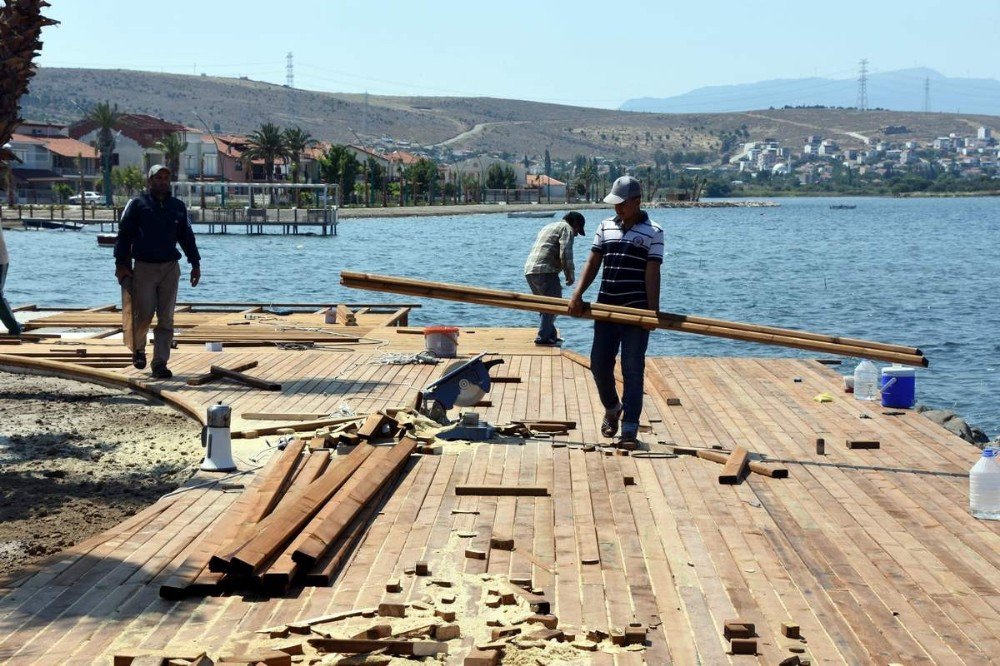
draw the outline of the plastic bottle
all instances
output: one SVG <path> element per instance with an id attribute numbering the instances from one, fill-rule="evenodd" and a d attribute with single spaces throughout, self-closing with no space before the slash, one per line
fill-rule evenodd
<path id="1" fill-rule="evenodd" d="M 970 511 L 974 517 L 981 519 L 1000 520 L 1000 460 L 997 456 L 998 450 L 988 447 L 983 449 L 982 456 L 972 468 L 969 475 L 970 489 Z"/>
<path id="2" fill-rule="evenodd" d="M 880 394 L 878 386 L 879 380 L 879 373 L 874 363 L 867 359 L 863 359 L 854 370 L 854 390 L 855 398 L 859 400 L 875 400 L 880 398 Z"/>

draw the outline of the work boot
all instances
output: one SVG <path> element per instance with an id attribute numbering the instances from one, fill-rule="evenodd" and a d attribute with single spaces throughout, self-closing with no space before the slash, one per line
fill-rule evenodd
<path id="1" fill-rule="evenodd" d="M 144 349 L 138 349 L 133 352 L 132 362 L 133 366 L 137 369 L 142 369 L 146 367 L 147 363 L 146 355 Z"/>
<path id="2" fill-rule="evenodd" d="M 156 379 L 168 379 L 172 378 L 173 374 L 166 366 L 160 366 L 152 369 L 151 376 Z"/>

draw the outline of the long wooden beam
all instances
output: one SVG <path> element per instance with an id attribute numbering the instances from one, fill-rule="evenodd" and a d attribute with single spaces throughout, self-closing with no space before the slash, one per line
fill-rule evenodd
<path id="1" fill-rule="evenodd" d="M 254 575 L 260 573 L 264 567 L 322 508 L 325 504 L 351 477 L 377 448 L 366 443 L 361 445 L 333 465 L 318 479 L 309 484 L 305 490 L 290 498 L 292 501 L 279 505 L 273 514 L 259 523 L 253 536 L 230 553 L 214 558 L 209 565 L 215 572 L 228 570 L 243 575 Z"/>
<path id="2" fill-rule="evenodd" d="M 595 320 L 672 330 L 849 356 L 866 358 L 915 366 L 927 366 L 928 362 L 919 349 L 870 341 L 750 324 L 594 303 L 586 304 L 583 317 Z M 568 309 L 569 300 L 507 291 L 487 289 L 346 271 L 341 273 L 341 283 L 348 287 L 449 300 L 550 314 L 566 315 Z"/>
<path id="3" fill-rule="evenodd" d="M 381 447 L 366 460 L 348 483 L 341 487 L 328 503 L 326 508 L 313 518 L 293 544 L 292 559 L 303 567 L 311 567 L 317 563 L 365 505 L 387 484 L 391 482 L 417 445 L 417 441 L 405 436 L 391 448 Z"/>

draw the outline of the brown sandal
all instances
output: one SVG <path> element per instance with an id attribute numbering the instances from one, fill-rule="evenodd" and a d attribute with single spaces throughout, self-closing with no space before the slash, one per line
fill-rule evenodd
<path id="1" fill-rule="evenodd" d="M 606 412 L 601 424 L 601 435 L 608 438 L 612 438 L 617 434 L 619 426 L 619 422 L 622 416 L 623 408 L 619 407 L 613 415 L 610 415 Z"/>

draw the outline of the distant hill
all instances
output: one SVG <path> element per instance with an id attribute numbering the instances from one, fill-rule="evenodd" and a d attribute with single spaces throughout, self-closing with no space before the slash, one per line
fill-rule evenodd
<path id="1" fill-rule="evenodd" d="M 799 148 L 805 136 L 813 134 L 835 139 L 843 146 L 862 146 L 862 137 L 878 138 L 888 126 L 905 127 L 907 132 L 892 134 L 892 140 L 929 140 L 948 133 L 973 134 L 978 126 L 987 125 L 1000 133 L 1000 117 L 937 113 L 863 112 L 841 109 L 781 109 L 735 113 L 640 113 L 491 98 L 425 97 L 385 97 L 306 91 L 252 80 L 118 70 L 40 68 L 20 106 L 25 119 L 68 123 L 81 119 L 84 110 L 106 99 L 124 112 L 146 113 L 202 130 L 206 125 L 225 133 L 246 133 L 269 121 L 284 127 L 298 125 L 319 139 L 340 143 L 357 143 L 356 133 L 372 146 L 383 136 L 425 148 L 440 146 L 452 149 L 505 154 L 514 161 L 526 156 L 538 160 L 547 147 L 553 159 L 570 159 L 579 154 L 633 162 L 649 162 L 657 152 L 710 152 L 715 160 L 722 157 L 722 148 L 738 133 L 740 141 L 772 139 Z"/>
<path id="2" fill-rule="evenodd" d="M 703 87 L 681 95 L 665 98 L 642 98 L 627 100 L 620 110 L 666 113 L 712 113 L 792 106 L 856 107 L 857 103 L 858 78 L 848 79 L 805 78 L 801 79 L 779 79 L 736 85 Z M 889 72 L 869 74 L 867 85 L 868 107 L 904 111 L 923 111 L 925 82 L 929 83 L 930 111 L 938 112 L 1000 115 L 1000 81 L 993 79 L 949 78 L 931 69 L 916 68 Z"/>

